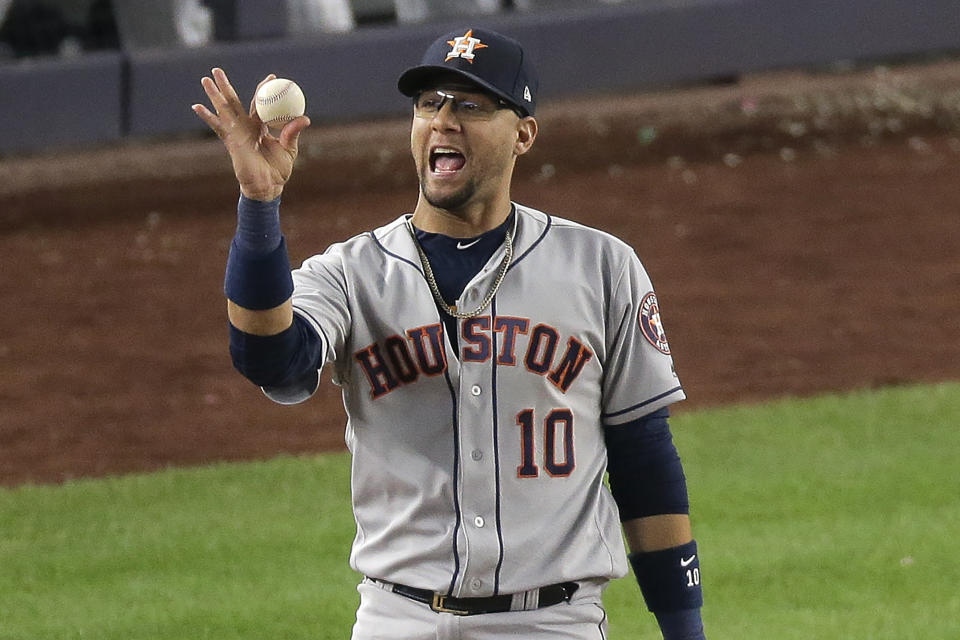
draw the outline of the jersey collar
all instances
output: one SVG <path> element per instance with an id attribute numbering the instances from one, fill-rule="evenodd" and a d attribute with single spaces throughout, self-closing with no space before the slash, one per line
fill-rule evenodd
<path id="1" fill-rule="evenodd" d="M 551 217 L 543 212 L 512 202 L 514 210 L 514 257 L 511 269 L 517 264 L 540 243 L 551 227 Z M 391 257 L 411 264 L 421 271 L 419 256 L 406 226 L 406 220 L 412 217 L 411 212 L 400 216 L 391 222 L 371 232 L 371 236 L 384 252 Z"/>

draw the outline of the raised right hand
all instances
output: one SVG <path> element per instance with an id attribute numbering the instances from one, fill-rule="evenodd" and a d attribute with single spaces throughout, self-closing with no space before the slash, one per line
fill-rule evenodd
<path id="1" fill-rule="evenodd" d="M 298 151 L 299 134 L 311 123 L 305 115 L 294 119 L 284 126 L 278 137 L 272 135 L 256 113 L 255 103 L 252 99 L 249 108 L 245 109 L 223 70 L 219 68 L 213 68 L 211 77 L 202 77 L 201 83 L 216 113 L 199 104 L 192 105 L 192 109 L 222 140 L 229 154 L 241 191 L 246 197 L 257 200 L 269 201 L 279 196 L 290 177 Z M 260 84 L 272 79 L 274 75 L 270 74 Z"/>

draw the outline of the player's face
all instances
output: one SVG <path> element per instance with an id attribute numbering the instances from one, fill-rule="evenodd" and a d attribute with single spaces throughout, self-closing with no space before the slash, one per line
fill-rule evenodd
<path id="1" fill-rule="evenodd" d="M 474 202 L 491 202 L 508 192 L 515 158 L 532 144 L 532 137 L 523 122 L 533 119 L 522 119 L 494 96 L 467 86 L 446 84 L 426 89 L 415 101 L 413 122 L 411 130 L 411 147 L 418 173 L 423 197 L 434 207 L 455 212 Z M 528 143 L 519 141 L 531 138 Z"/>

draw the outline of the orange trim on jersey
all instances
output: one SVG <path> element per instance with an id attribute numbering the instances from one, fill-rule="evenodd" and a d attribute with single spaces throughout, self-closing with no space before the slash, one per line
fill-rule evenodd
<path id="1" fill-rule="evenodd" d="M 584 366 L 593 356 L 592 351 L 575 338 L 570 336 L 567 345 L 567 349 L 556 368 L 551 372 L 548 378 L 558 389 L 565 393 L 583 370 Z"/>
<path id="2" fill-rule="evenodd" d="M 353 355 L 366 375 L 371 387 L 371 398 L 375 400 L 400 386 L 400 385 L 382 356 L 379 344 L 373 343 Z M 383 385 L 378 380 L 381 375 L 385 381 Z M 375 358 L 376 362 L 371 361 Z"/>
<path id="3" fill-rule="evenodd" d="M 442 374 L 447 368 L 446 355 L 444 345 L 444 332 L 442 322 L 411 329 L 406 332 L 413 345 L 421 373 L 428 376 L 434 376 Z M 432 362 L 429 358 L 425 348 L 424 341 L 425 336 L 429 339 L 434 356 Z"/>
<path id="4" fill-rule="evenodd" d="M 504 334 L 501 347 L 497 359 L 497 365 L 516 366 L 516 336 L 528 334 L 530 321 L 526 318 L 503 316 L 497 316 L 494 322 L 494 331 Z"/>
<path id="5" fill-rule="evenodd" d="M 492 356 L 492 344 L 490 336 L 482 333 L 478 335 L 472 331 L 477 327 L 482 331 L 489 333 L 490 329 L 490 316 L 479 316 L 463 320 L 461 328 L 461 335 L 465 342 L 480 348 L 479 352 L 464 346 L 461 351 L 461 362 L 483 363 L 489 361 Z"/>
<path id="6" fill-rule="evenodd" d="M 545 428 L 544 468 L 551 477 L 569 477 L 575 469 L 573 412 L 569 409 L 555 409 L 548 414 L 544 422 Z M 556 451 L 556 422 L 561 421 L 565 422 L 564 436 L 563 440 L 565 459 L 563 463 L 558 465 L 553 459 Z M 561 414 L 560 418 L 555 418 L 555 414 Z M 557 471 L 551 470 L 553 466 Z"/>
<path id="7" fill-rule="evenodd" d="M 527 370 L 538 375 L 545 375 L 549 372 L 556 349 L 556 345 L 559 339 L 559 332 L 554 328 L 545 324 L 537 324 L 532 331 L 524 361 Z M 536 359 L 540 350 L 538 332 L 552 338 L 547 344 L 541 361 Z M 531 363 L 538 367 L 542 367 L 542 372 L 536 368 L 531 367 Z"/>
<path id="8" fill-rule="evenodd" d="M 534 409 L 525 409 L 517 414 L 516 422 L 521 429 L 520 438 L 520 450 L 521 464 L 517 468 L 517 478 L 535 478 L 539 476 L 539 468 L 536 464 L 536 426 L 534 422 Z"/>
<path id="9" fill-rule="evenodd" d="M 387 357 L 392 365 L 396 377 L 402 384 L 409 384 L 414 382 L 418 379 L 420 372 L 414 359 L 410 353 L 405 339 L 399 335 L 394 335 L 387 338 L 383 343 L 387 353 Z M 403 359 L 402 363 L 398 360 Z"/>

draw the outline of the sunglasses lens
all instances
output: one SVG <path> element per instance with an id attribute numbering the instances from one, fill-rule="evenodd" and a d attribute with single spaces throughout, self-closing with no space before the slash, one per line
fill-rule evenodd
<path id="1" fill-rule="evenodd" d="M 451 111 L 460 119 L 465 120 L 487 120 L 493 117 L 497 111 L 503 108 L 502 103 L 492 97 L 482 93 L 469 93 L 428 90 L 420 94 L 414 102 L 414 109 L 416 117 L 433 118 L 445 105 L 449 103 Z"/>

